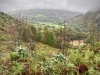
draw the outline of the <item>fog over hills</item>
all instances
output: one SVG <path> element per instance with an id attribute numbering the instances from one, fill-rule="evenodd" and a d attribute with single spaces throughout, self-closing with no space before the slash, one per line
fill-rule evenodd
<path id="1" fill-rule="evenodd" d="M 13 12 L 11 12 L 11 14 L 16 15 L 18 16 L 20 12 L 21 17 L 27 17 L 27 20 L 30 22 L 35 22 L 33 23 L 42 22 L 51 22 L 56 23 L 61 22 L 65 20 L 67 20 L 76 16 L 82 13 L 78 12 L 74 12 L 65 10 L 60 10 L 46 9 L 30 9 L 28 10 L 24 10 Z"/>
<path id="2" fill-rule="evenodd" d="M 14 11 L 16 11 L 21 10 L 20 15 L 23 17 L 27 17 L 28 22 L 36 23 L 45 22 L 49 22 L 56 23 L 63 22 L 65 20 L 67 21 L 70 27 L 75 27 L 73 28 L 77 27 L 80 28 L 81 26 L 84 27 L 84 23 L 81 23 L 85 20 L 88 20 L 89 18 L 93 19 L 92 18 L 94 19 L 92 20 L 94 23 L 98 23 L 99 25 L 99 16 L 98 18 L 99 12 L 98 13 L 90 12 L 91 11 L 97 11 L 97 9 L 100 9 L 100 0 L 0 0 L 0 11 L 5 12 L 10 12 L 15 15 L 19 13 L 12 13 Z M 84 15 L 85 13 L 85 17 Z M 80 13 L 81 12 L 83 13 Z M 90 17 L 91 16 L 93 17 Z"/>

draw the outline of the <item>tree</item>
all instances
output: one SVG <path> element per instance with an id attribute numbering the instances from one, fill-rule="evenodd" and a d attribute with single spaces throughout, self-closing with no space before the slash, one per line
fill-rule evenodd
<path id="1" fill-rule="evenodd" d="M 59 37 L 60 35 L 59 42 L 60 46 L 59 44 L 60 47 L 59 48 L 64 55 L 65 53 L 65 49 L 69 49 L 67 48 L 69 47 L 66 48 L 67 45 L 68 47 L 68 39 L 66 32 L 66 27 L 65 20 L 63 24 L 64 28 L 60 28 L 60 33 Z"/>
<path id="2" fill-rule="evenodd" d="M 23 30 L 22 28 L 21 35 L 21 40 L 25 42 L 29 42 L 30 39 L 33 38 L 33 35 L 31 30 L 30 27 L 26 26 Z"/>
<path id="3" fill-rule="evenodd" d="M 32 24 L 31 24 L 27 26 L 31 29 L 33 36 L 34 34 L 34 39 L 35 39 L 37 32 L 37 31 L 36 27 Z"/>
<path id="4" fill-rule="evenodd" d="M 37 32 L 36 39 L 37 41 L 42 42 L 43 34 L 42 36 L 41 28 L 39 27 Z"/>
<path id="5" fill-rule="evenodd" d="M 44 28 L 43 37 L 43 43 L 49 45 L 49 46 L 53 46 L 54 48 L 55 44 L 55 38 L 53 32 L 49 31 L 47 27 Z"/>
<path id="6" fill-rule="evenodd" d="M 92 22 L 87 22 L 89 23 L 86 23 L 88 27 L 89 36 L 88 41 L 89 44 L 90 42 L 91 46 L 92 44 L 93 46 L 96 41 L 96 37 L 95 39 L 96 34 L 96 30 L 97 32 L 96 27 L 97 25 Z"/>

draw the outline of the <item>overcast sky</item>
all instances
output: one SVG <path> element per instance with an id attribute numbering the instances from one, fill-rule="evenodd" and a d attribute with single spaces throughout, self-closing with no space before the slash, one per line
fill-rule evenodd
<path id="1" fill-rule="evenodd" d="M 36 8 L 51 9 L 59 9 L 73 11 L 85 12 L 91 9 L 98 7 L 99 9 L 100 5 L 100 0 L 0 0 L 0 11 L 8 12 L 13 11 L 24 9 L 28 9 L 35 8 L 36 10 Z"/>

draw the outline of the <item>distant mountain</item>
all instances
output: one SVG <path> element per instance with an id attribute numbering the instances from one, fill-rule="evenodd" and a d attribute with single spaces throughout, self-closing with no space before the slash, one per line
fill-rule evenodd
<path id="1" fill-rule="evenodd" d="M 87 23 L 91 22 L 95 24 L 97 24 L 97 29 L 100 30 L 100 10 L 95 10 L 97 11 L 90 11 L 86 12 L 86 14 L 85 15 L 81 15 L 75 16 L 75 17 L 68 20 L 67 23 L 68 21 L 68 26 L 71 28 L 78 29 L 76 30 L 86 31 L 87 29 L 87 25 L 84 23 L 88 22 Z"/>
<path id="2" fill-rule="evenodd" d="M 67 23 L 68 27 L 74 29 L 78 30 L 82 30 L 82 32 L 85 26 L 84 23 L 84 15 L 82 13 L 81 15 L 75 16 L 75 17 L 68 20 Z"/>
<path id="3" fill-rule="evenodd" d="M 100 30 L 100 10 L 90 11 L 86 12 L 86 14 L 83 14 L 79 12 L 73 12 L 65 10 L 58 10 L 44 9 L 32 9 L 28 10 L 22 10 L 20 14 L 21 14 L 21 17 L 27 17 L 28 22 L 35 23 L 39 23 L 37 24 L 43 23 L 41 24 L 50 22 L 53 23 L 59 23 L 64 21 L 65 19 L 67 22 L 67 26 L 70 28 L 82 31 L 87 31 L 87 25 L 84 23 L 89 22 L 90 22 L 90 21 L 96 24 L 97 24 L 97 29 Z M 13 12 L 12 14 L 17 15 L 19 14 L 19 11 L 15 11 L 17 12 Z"/>
<path id="4" fill-rule="evenodd" d="M 28 10 L 22 10 L 21 13 L 21 17 L 27 17 L 28 22 L 36 23 L 43 22 L 50 22 L 54 23 L 63 22 L 61 21 L 67 20 L 76 16 L 82 13 L 78 12 L 74 12 L 65 10 L 59 10 L 45 9 L 30 9 Z M 18 16 L 19 11 L 14 11 L 16 12 L 12 12 L 10 13 L 16 15 L 17 14 Z"/>
<path id="5" fill-rule="evenodd" d="M 97 24 L 97 29 L 100 30 L 100 10 L 95 10 L 97 11 L 90 11 L 86 13 L 84 17 L 85 21 L 90 22 L 90 21 L 94 23 L 95 24 Z"/>

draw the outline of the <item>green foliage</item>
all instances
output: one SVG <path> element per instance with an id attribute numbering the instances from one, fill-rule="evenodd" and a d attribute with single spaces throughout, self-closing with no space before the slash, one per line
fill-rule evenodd
<path id="1" fill-rule="evenodd" d="M 55 55 L 51 58 L 48 58 L 46 57 L 44 62 L 38 62 L 42 70 L 43 74 L 56 75 L 60 75 L 66 73 L 66 74 L 70 74 L 71 73 L 67 71 L 70 70 L 76 67 L 75 66 L 75 65 L 67 61 L 64 55 L 60 54 L 61 55 Z M 73 71 L 72 73 L 74 73 Z"/>
<path id="2" fill-rule="evenodd" d="M 11 60 L 15 60 L 19 59 L 19 55 L 15 52 L 11 52 L 10 54 L 10 58 Z"/>
<path id="3" fill-rule="evenodd" d="M 32 37 L 33 39 L 34 34 L 32 33 L 32 29 L 29 28 L 31 27 L 26 26 L 25 28 L 21 30 L 21 40 L 25 41 L 23 42 L 28 42 Z"/>
<path id="4" fill-rule="evenodd" d="M 24 58 L 27 58 L 28 56 L 27 52 L 25 47 L 21 46 L 20 46 L 16 48 L 16 54 L 17 52 L 18 56 L 22 57 L 21 56 Z"/>
<path id="5" fill-rule="evenodd" d="M 69 56 L 71 57 L 69 58 L 74 64 L 78 66 L 84 63 L 88 63 L 90 61 L 88 60 L 94 57 L 94 52 L 92 51 L 86 50 L 88 51 L 83 52 L 85 51 L 82 52 L 77 50 L 73 51 L 69 51 L 72 52 L 69 54 L 73 54 Z"/>
<path id="6" fill-rule="evenodd" d="M 5 35 L 3 34 L 0 34 L 0 41 L 5 41 L 9 38 Z"/>
<path id="7" fill-rule="evenodd" d="M 40 42 L 42 42 L 43 36 L 41 29 L 42 28 L 38 28 L 38 31 L 36 36 L 36 40 Z"/>
<path id="8" fill-rule="evenodd" d="M 73 74 L 80 75 L 86 75 L 84 74 L 93 75 L 100 75 L 100 47 L 100 43 L 95 43 L 94 46 L 88 45 L 86 44 L 83 48 L 83 46 L 76 47 L 76 49 L 68 49 L 65 54 L 67 54 L 68 55 L 64 55 L 59 52 L 59 55 L 58 52 L 59 50 L 55 48 L 53 48 L 56 44 L 60 44 L 56 42 L 59 40 L 57 40 L 60 35 L 60 32 L 56 30 L 49 29 L 45 27 L 43 31 L 41 27 L 41 29 L 37 29 L 32 25 L 22 25 L 23 23 L 19 21 L 18 24 L 16 23 L 14 24 L 14 28 L 16 27 L 18 28 L 13 35 L 13 33 L 10 33 L 4 33 L 6 29 L 13 28 L 13 27 L 13 25 L 10 26 L 8 21 L 10 20 L 6 19 L 2 19 L 4 18 L 4 13 L 1 13 L 1 15 L 3 15 L 0 19 L 0 23 L 1 21 L 5 23 L 4 25 L 0 26 L 0 40 L 1 44 L 0 51 L 0 75 L 37 75 L 75 75 Z M 66 32 L 69 39 L 68 39 L 69 41 L 72 39 L 77 39 L 82 38 L 83 40 L 82 36 L 84 36 L 84 33 L 83 33 L 68 29 L 65 30 L 67 30 Z M 36 49 L 31 56 L 30 58 L 29 55 L 30 55 L 29 48 L 29 40 L 32 38 L 36 38 L 37 41 L 41 41 L 42 43 L 39 43 L 36 44 Z M 22 46 L 17 47 L 15 51 L 11 53 L 11 48 L 9 51 L 8 47 L 8 43 L 10 46 L 10 47 L 14 47 L 14 48 L 19 45 L 17 44 L 19 40 L 22 41 Z M 18 36 L 18 32 L 21 34 L 21 40 Z M 8 25 L 6 28 L 5 24 L 9 24 Z M 16 41 L 12 38 L 17 38 Z M 48 45 L 43 45 L 42 42 L 43 43 L 44 43 Z M 20 25 L 20 26 L 17 27 L 16 25 Z M 74 38 L 72 38 L 70 39 L 70 36 Z M 53 47 L 51 47 L 47 46 L 49 45 Z M 41 16 L 42 15 L 38 16 L 41 17 Z M 13 43 L 13 45 L 10 44 Z M 13 29 L 13 31 L 12 32 L 15 30 Z M 10 34 L 9 36 L 7 35 Z M 10 17 L 9 19 L 11 19 Z M 19 31 L 17 31 L 18 29 Z"/>
<path id="9" fill-rule="evenodd" d="M 34 17 L 36 18 L 45 17 L 43 14 L 38 14 Z"/>
<path id="10" fill-rule="evenodd" d="M 66 57 L 62 54 L 58 54 L 60 55 L 54 55 L 54 59 L 53 57 L 54 61 L 55 62 L 62 62 L 66 61 Z"/>
<path id="11" fill-rule="evenodd" d="M 53 33 L 46 28 L 44 28 L 43 37 L 43 43 L 53 47 L 55 46 L 55 38 Z"/>
<path id="12" fill-rule="evenodd" d="M 20 46 L 18 47 L 17 47 L 15 52 L 11 52 L 10 54 L 10 58 L 12 61 L 16 61 L 20 59 L 21 58 L 27 58 L 29 56 L 27 52 L 25 47 L 21 46 Z"/>
<path id="13" fill-rule="evenodd" d="M 24 73 L 25 73 L 25 69 L 23 63 L 17 63 L 15 64 L 17 65 L 12 67 L 13 72 L 12 75 L 20 75 Z"/>
<path id="14" fill-rule="evenodd" d="M 52 22 L 47 23 L 43 22 L 43 24 L 41 21 L 40 25 L 43 26 L 47 26 L 48 28 L 52 28 L 53 29 L 62 27 L 63 29 L 64 26 L 56 24 L 57 23 L 50 23 Z"/>
<path id="15" fill-rule="evenodd" d="M 24 58 L 27 60 L 26 62 L 13 60 L 14 61 L 8 62 L 8 63 L 12 64 L 8 66 L 11 66 L 11 68 L 4 72 L 6 73 L 3 74 L 13 74 L 11 75 L 26 74 L 26 73 L 31 74 L 29 73 L 28 73 L 28 69 L 31 70 L 32 72 L 30 73 L 39 75 L 40 73 L 43 74 L 48 75 L 46 74 L 53 75 L 60 75 L 64 74 L 73 75 L 76 73 L 78 75 L 80 75 L 88 73 L 88 75 L 92 75 L 94 74 L 98 75 L 100 74 L 99 70 L 100 60 L 100 54 L 98 53 L 94 54 L 94 51 L 86 50 L 78 50 L 78 47 L 77 50 L 68 50 L 68 54 L 69 55 L 65 56 L 62 54 L 57 54 L 56 50 L 52 49 L 54 48 L 49 47 L 45 46 L 47 45 L 41 46 L 41 44 L 38 44 L 39 48 L 35 48 L 38 50 L 34 52 L 33 53 L 32 57 L 28 58 Z M 23 54 L 26 50 L 25 47 L 24 47 L 21 46 L 16 49 L 19 51 L 15 52 L 12 52 L 12 56 L 11 54 L 9 55 L 13 57 L 14 60 L 16 58 L 14 57 L 19 57 L 19 55 L 21 59 L 25 59 L 23 58 Z M 84 70 L 84 68 L 81 68 L 79 67 L 83 65 L 86 65 L 88 69 L 89 70 Z M 29 65 L 27 69 L 24 64 L 25 64 Z M 83 70 L 82 74 L 81 72 L 80 74 L 79 70 Z M 8 73 L 8 70 L 10 70 L 12 71 Z M 19 60 L 19 59 L 20 58 L 16 59 Z M 54 52 L 54 56 L 53 54 Z M 30 69 L 29 68 L 30 66 Z M 3 68 L 2 69 L 3 71 Z"/>
<path id="16" fill-rule="evenodd" d="M 28 25 L 29 29 L 31 29 L 33 35 L 35 36 L 37 34 L 37 30 L 35 26 L 33 24 L 29 24 L 31 25 Z"/>
<path id="17" fill-rule="evenodd" d="M 3 13 L 5 12 L 0 12 L 0 23 L 3 27 L 4 26 L 10 22 L 13 22 L 13 17 L 10 16 L 10 15 Z"/>

